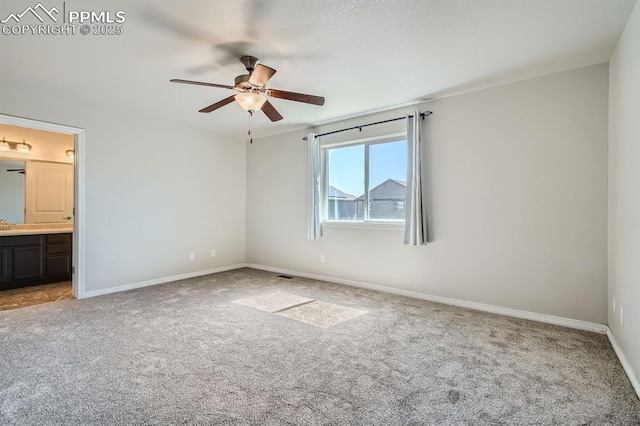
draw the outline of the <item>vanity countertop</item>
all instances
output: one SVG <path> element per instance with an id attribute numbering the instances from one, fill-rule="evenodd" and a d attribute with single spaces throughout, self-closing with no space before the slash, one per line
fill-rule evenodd
<path id="1" fill-rule="evenodd" d="M 0 230 L 0 236 L 32 235 L 45 234 L 72 233 L 74 228 L 66 224 L 39 224 L 37 225 L 31 225 L 27 226 L 23 225 L 15 225 L 9 230 Z"/>

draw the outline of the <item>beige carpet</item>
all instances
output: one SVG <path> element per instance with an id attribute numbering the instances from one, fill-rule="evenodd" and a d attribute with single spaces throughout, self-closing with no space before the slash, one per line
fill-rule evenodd
<path id="1" fill-rule="evenodd" d="M 8 290 L 0 291 L 0 311 L 9 310 L 55 301 L 73 298 L 72 285 L 71 281 L 62 282 L 21 288 Z"/>
<path id="2" fill-rule="evenodd" d="M 577 330 L 308 279 L 280 279 L 275 274 L 248 269 L 232 271 L 83 300 L 64 300 L 0 313 L 0 426 L 111 425 L 506 425 L 640 425 L 640 403 L 605 335 Z M 344 319 L 347 312 L 362 314 L 332 325 L 330 319 Z M 275 312 L 268 311 L 308 299 L 314 300 Z M 234 301 L 253 299 L 246 306 Z"/>
<path id="3" fill-rule="evenodd" d="M 306 303 L 311 302 L 313 299 L 308 298 L 283 292 L 274 292 L 243 299 L 237 300 L 233 302 L 242 305 L 254 308 L 266 312 L 272 313 L 286 309 Z"/>
<path id="4" fill-rule="evenodd" d="M 298 321 L 321 328 L 328 328 L 366 313 L 365 311 L 316 300 L 298 295 L 281 292 L 276 292 L 258 295 L 254 297 L 237 300 L 233 302 L 242 305 Z"/>
<path id="5" fill-rule="evenodd" d="M 312 302 L 281 311 L 275 314 L 322 328 L 328 328 L 366 313 L 365 311 L 321 301 L 312 301 Z"/>

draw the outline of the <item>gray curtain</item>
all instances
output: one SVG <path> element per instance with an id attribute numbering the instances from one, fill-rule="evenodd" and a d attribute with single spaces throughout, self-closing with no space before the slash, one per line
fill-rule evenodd
<path id="1" fill-rule="evenodd" d="M 320 142 L 315 133 L 309 133 L 307 136 L 308 152 L 308 239 L 314 240 L 319 239 L 321 235 L 320 224 L 320 175 L 321 171 L 320 150 Z"/>
<path id="2" fill-rule="evenodd" d="M 412 117 L 407 116 L 407 132 L 408 154 L 407 179 L 407 189 L 405 205 L 405 227 L 404 244 L 414 246 L 427 244 L 427 235 L 425 211 L 423 205 L 422 170 L 422 136 L 421 127 L 422 121 L 420 116 L 420 112 L 415 110 Z"/>

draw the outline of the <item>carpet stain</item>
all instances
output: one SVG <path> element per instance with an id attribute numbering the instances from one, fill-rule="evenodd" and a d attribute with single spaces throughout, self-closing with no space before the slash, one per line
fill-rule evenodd
<path id="1" fill-rule="evenodd" d="M 457 403 L 460 398 L 460 392 L 459 392 L 455 390 L 449 390 L 448 395 L 449 402 L 450 402 L 453 404 Z"/>

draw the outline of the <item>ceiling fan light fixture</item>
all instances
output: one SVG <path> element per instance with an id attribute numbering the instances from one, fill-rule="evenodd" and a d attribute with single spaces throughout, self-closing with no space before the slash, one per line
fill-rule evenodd
<path id="1" fill-rule="evenodd" d="M 236 100 L 244 110 L 248 112 L 260 110 L 266 101 L 266 97 L 258 93 L 250 92 L 246 92 L 235 95 Z"/>
<path id="2" fill-rule="evenodd" d="M 267 88 L 267 84 L 277 71 L 265 65 L 258 63 L 258 58 L 251 56 L 244 56 L 240 59 L 248 73 L 235 77 L 235 86 L 189 80 L 177 79 L 171 79 L 169 82 L 227 89 L 239 92 L 205 107 L 199 110 L 200 113 L 210 113 L 233 102 L 237 101 L 241 108 L 249 113 L 249 117 L 253 116 L 253 112 L 261 110 L 272 123 L 284 118 L 266 98 L 271 97 L 303 103 L 321 106 L 325 103 L 324 97 Z"/>

